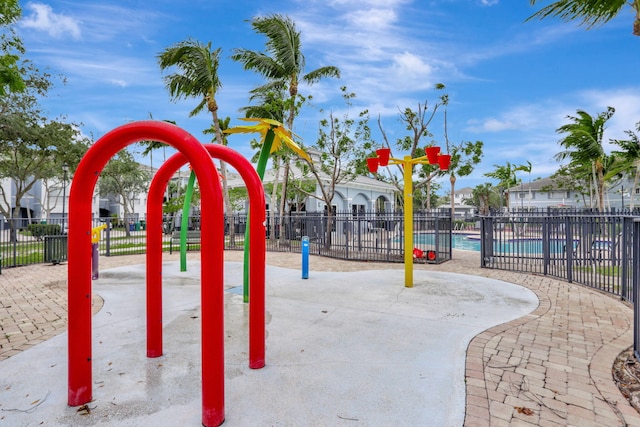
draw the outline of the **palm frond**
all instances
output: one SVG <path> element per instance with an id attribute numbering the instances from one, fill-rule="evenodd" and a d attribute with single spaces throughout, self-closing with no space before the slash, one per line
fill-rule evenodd
<path id="1" fill-rule="evenodd" d="M 295 29 L 295 24 L 289 17 L 278 14 L 274 14 L 264 17 L 255 18 L 252 23 L 253 28 L 259 33 L 267 36 L 267 50 L 284 69 L 287 74 L 298 74 L 304 69 L 305 63 L 304 56 L 301 51 L 300 33 Z"/>
<path id="2" fill-rule="evenodd" d="M 326 77 L 340 78 L 340 71 L 337 67 L 331 66 L 326 66 L 317 69 L 306 74 L 302 79 L 309 84 L 315 83 Z"/>
<path id="3" fill-rule="evenodd" d="M 235 54 L 231 56 L 232 59 L 243 64 L 243 68 L 246 70 L 250 70 L 255 71 L 268 79 L 281 79 L 284 74 L 284 70 L 275 59 L 261 52 L 257 52 L 244 49 L 235 49 Z"/>
<path id="4" fill-rule="evenodd" d="M 166 49 L 157 56 L 161 70 L 174 67 L 177 71 L 164 77 L 165 84 L 173 100 L 195 97 L 201 97 L 205 99 L 191 112 L 192 116 L 201 111 L 206 104 L 206 98 L 214 96 L 222 85 L 218 75 L 220 48 L 211 51 L 211 42 L 204 44 L 190 38 Z"/>
<path id="5" fill-rule="evenodd" d="M 616 16 L 628 4 L 627 0 L 558 0 L 542 8 L 526 20 L 530 20 L 535 18 L 542 19 L 550 17 L 558 18 L 565 21 L 580 20 L 580 25 L 584 25 L 588 28 L 592 28 L 608 22 Z M 530 0 L 531 5 L 538 3 L 538 0 Z"/>

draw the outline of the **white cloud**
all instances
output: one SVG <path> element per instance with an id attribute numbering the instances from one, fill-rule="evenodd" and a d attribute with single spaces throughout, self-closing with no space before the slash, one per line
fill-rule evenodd
<path id="1" fill-rule="evenodd" d="M 412 0 L 358 0 L 358 6 L 363 7 L 386 7 L 390 8 L 393 7 L 398 7 L 404 4 L 411 3 Z M 354 4 L 353 0 L 331 0 L 327 2 L 327 0 L 314 1 L 317 3 L 323 4 L 327 3 L 329 5 L 333 7 L 342 6 L 350 6 Z M 313 2 L 309 0 L 304 0 L 303 3 L 307 4 Z"/>
<path id="2" fill-rule="evenodd" d="M 37 3 L 28 3 L 26 7 L 34 13 L 23 18 L 20 22 L 20 27 L 33 29 L 45 32 L 55 38 L 62 38 L 65 34 L 69 34 L 75 39 L 79 39 L 81 34 L 80 26 L 80 22 L 72 18 L 59 14 L 54 13 L 52 8 L 49 5 Z"/>
<path id="3" fill-rule="evenodd" d="M 56 69 L 76 84 L 105 84 L 119 87 L 136 86 L 148 87 L 161 85 L 160 71 L 156 68 L 155 63 L 144 58 L 134 58 L 122 56 L 115 53 L 101 51 L 83 52 L 76 52 L 67 50 L 49 49 L 48 50 L 32 51 L 39 54 L 43 62 Z"/>
<path id="4" fill-rule="evenodd" d="M 526 132 L 539 128 L 555 129 L 554 123 L 560 123 L 559 119 L 566 115 L 566 108 L 556 102 L 543 102 L 539 104 L 532 104 L 518 105 L 508 109 L 496 116 L 492 116 L 484 119 L 476 119 L 469 121 L 466 131 L 475 133 L 496 132 L 500 132 L 510 130 L 516 130 Z"/>
<path id="5" fill-rule="evenodd" d="M 110 79 L 109 81 L 112 85 L 124 88 L 128 86 L 128 84 L 125 80 L 119 79 Z"/>
<path id="6" fill-rule="evenodd" d="M 389 26 L 397 21 L 397 15 L 393 9 L 370 9 L 368 10 L 357 10 L 347 14 L 345 18 L 348 22 L 361 29 L 372 28 L 381 29 Z"/>
<path id="7" fill-rule="evenodd" d="M 616 111 L 613 117 L 607 122 L 604 136 L 605 140 L 614 139 L 626 139 L 625 131 L 630 130 L 635 130 L 635 124 L 640 121 L 640 88 L 626 87 L 628 88 L 618 88 L 610 90 L 590 90 L 582 92 L 581 95 L 585 102 L 585 107 L 580 107 L 594 117 L 605 111 L 608 106 L 614 107 Z"/>
<path id="8" fill-rule="evenodd" d="M 417 79 L 425 80 L 433 73 L 433 67 L 426 63 L 418 56 L 410 52 L 405 52 L 394 56 L 392 68 L 396 73 L 396 77 L 400 82 L 413 81 Z"/>

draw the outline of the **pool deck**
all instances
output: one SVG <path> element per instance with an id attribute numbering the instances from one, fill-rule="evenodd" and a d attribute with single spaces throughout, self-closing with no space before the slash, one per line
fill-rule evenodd
<path id="1" fill-rule="evenodd" d="M 530 314 L 481 332 L 471 340 L 466 353 L 466 403 L 464 426 L 640 426 L 640 415 L 620 393 L 612 378 L 611 369 L 616 356 L 633 343 L 633 311 L 631 306 L 611 296 L 586 287 L 532 274 L 524 274 L 479 268 L 478 252 L 454 251 L 453 260 L 439 265 L 416 264 L 416 276 L 431 271 L 465 274 L 500 280 L 525 287 L 534 292 L 539 300 L 539 306 Z M 40 265 L 2 270 L 0 281 L 0 361 L 26 351 L 66 330 L 66 265 Z M 403 269 L 402 264 L 348 262 L 313 256 L 310 263 L 311 271 L 353 271 Z M 275 266 L 299 270 L 301 262 L 299 254 L 281 253 L 267 253 L 267 264 Z M 101 269 L 144 263 L 144 256 L 101 257 Z M 226 252 L 226 261 L 241 261 L 242 252 Z M 101 307 L 100 295 L 94 295 L 96 311 Z M 176 254 L 164 258 L 169 261 L 178 259 Z M 198 259 L 198 254 L 190 254 L 190 259 Z M 0 411 L 0 425 L 4 415 Z"/>

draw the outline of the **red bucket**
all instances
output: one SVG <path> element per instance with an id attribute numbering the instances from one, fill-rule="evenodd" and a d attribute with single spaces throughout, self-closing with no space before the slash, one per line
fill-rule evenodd
<path id="1" fill-rule="evenodd" d="M 372 158 L 368 158 L 366 159 L 368 168 L 369 169 L 371 173 L 376 173 L 378 169 L 379 165 L 379 159 L 378 157 L 374 157 Z"/>
<path id="2" fill-rule="evenodd" d="M 388 148 L 382 148 L 375 151 L 378 157 L 380 166 L 387 166 L 389 161 L 390 155 L 390 151 L 392 151 Z"/>

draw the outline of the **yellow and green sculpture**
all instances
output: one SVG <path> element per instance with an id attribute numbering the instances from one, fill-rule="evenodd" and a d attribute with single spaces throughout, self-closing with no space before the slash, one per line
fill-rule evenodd
<path id="1" fill-rule="evenodd" d="M 240 120 L 257 123 L 253 125 L 237 126 L 223 131 L 228 134 L 241 133 L 260 133 L 262 137 L 263 141 L 256 170 L 261 180 L 263 180 L 269 155 L 279 150 L 283 143 L 299 156 L 311 162 L 311 160 L 308 154 L 298 145 L 293 141 L 291 131 L 285 128 L 282 123 L 275 120 L 263 118 L 241 118 Z M 244 303 L 249 301 L 248 289 L 249 269 L 248 271 L 249 259 L 249 227 L 245 229 L 244 251 L 244 272 L 243 279 Z"/>

